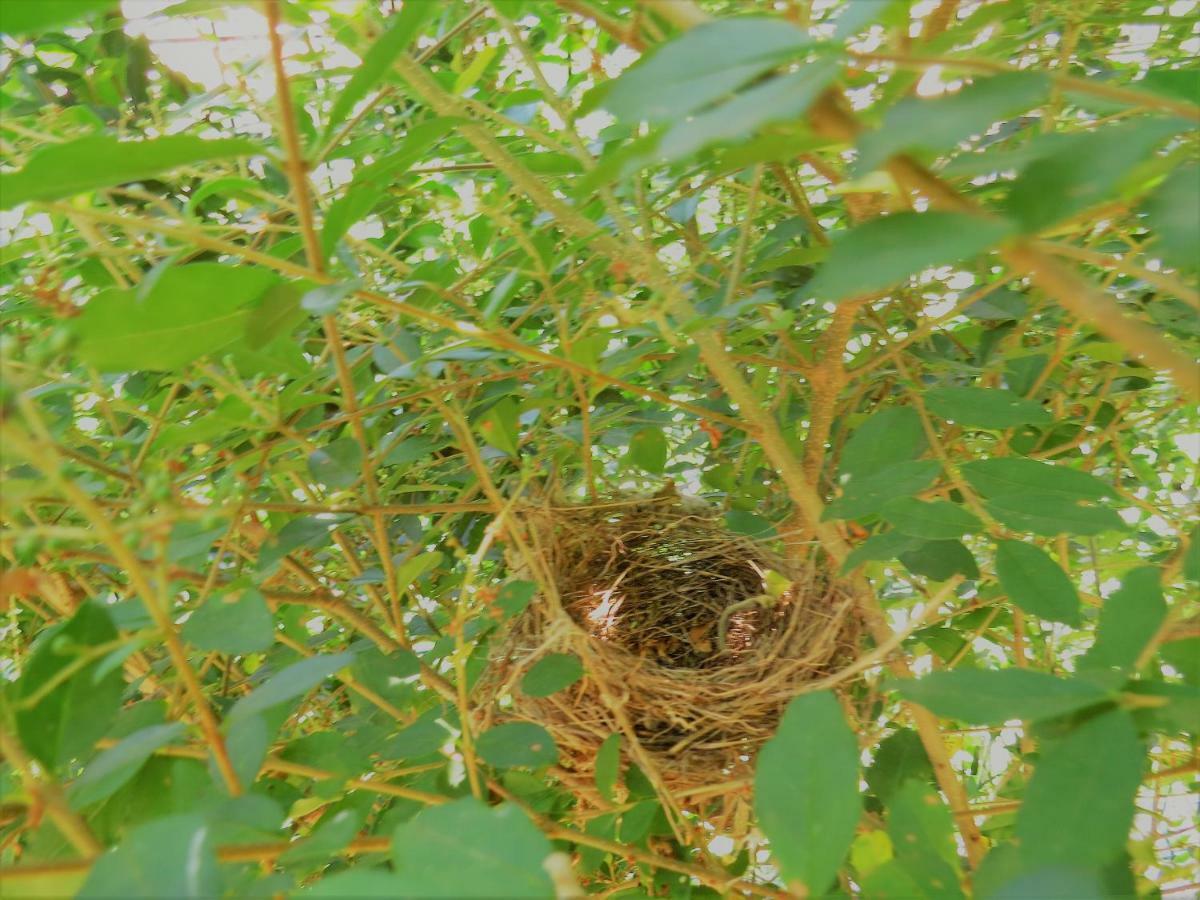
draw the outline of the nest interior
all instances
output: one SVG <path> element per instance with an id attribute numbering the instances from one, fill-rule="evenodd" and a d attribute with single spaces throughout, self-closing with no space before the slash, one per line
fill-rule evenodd
<path id="1" fill-rule="evenodd" d="M 497 646 L 479 689 L 486 720 L 496 715 L 538 722 L 556 738 L 566 776 L 590 785 L 596 750 L 614 732 L 637 738 L 632 758 L 656 768 L 655 776 L 672 790 L 720 784 L 746 767 L 756 748 L 773 734 L 784 707 L 806 684 L 834 672 L 853 652 L 857 632 L 850 594 L 818 568 L 793 569 L 758 541 L 728 531 L 720 513 L 697 501 L 669 497 L 620 500 L 590 505 L 526 510 L 523 524 L 542 566 L 543 583 L 552 583 L 513 622 Z M 521 678 L 543 655 L 572 652 L 583 659 L 585 676 L 569 687 L 542 698 L 521 691 Z"/>

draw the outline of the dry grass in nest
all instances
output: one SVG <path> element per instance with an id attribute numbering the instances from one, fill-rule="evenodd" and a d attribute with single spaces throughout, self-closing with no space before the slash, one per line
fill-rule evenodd
<path id="1" fill-rule="evenodd" d="M 597 505 L 526 510 L 521 519 L 558 597 L 536 596 L 498 644 L 477 696 L 487 725 L 495 715 L 542 724 L 556 739 L 567 781 L 588 795 L 597 748 L 612 733 L 634 734 L 640 747 L 631 747 L 633 760 L 658 770 L 649 775 L 673 791 L 718 784 L 747 773 L 754 751 L 773 734 L 786 703 L 808 683 L 833 673 L 853 652 L 856 628 L 849 595 L 817 568 L 796 572 L 757 541 L 729 532 L 719 514 L 700 502 L 673 498 L 616 501 Z M 584 661 L 584 678 L 547 697 L 532 697 L 521 691 L 520 682 L 531 666 L 548 653 L 575 653 Z M 749 605 L 728 616 L 725 646 L 721 647 L 717 629 L 724 609 L 762 593 L 767 569 L 793 582 L 772 608 Z"/>

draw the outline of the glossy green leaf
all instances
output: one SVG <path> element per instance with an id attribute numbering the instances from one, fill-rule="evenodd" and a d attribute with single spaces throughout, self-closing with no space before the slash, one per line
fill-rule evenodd
<path id="1" fill-rule="evenodd" d="M 1122 587 L 1106 600 L 1102 609 L 1094 644 L 1079 662 L 1079 671 L 1116 669 L 1124 672 L 1132 672 L 1147 646 L 1159 631 L 1167 615 L 1167 608 L 1160 583 L 1161 569 L 1147 566 L 1130 571 L 1122 580 Z"/>
<path id="2" fill-rule="evenodd" d="M 578 656 L 572 653 L 551 653 L 543 656 L 530 668 L 521 681 L 521 690 L 530 696 L 539 697 L 548 696 L 573 684 L 583 677 L 584 671 L 583 663 Z"/>
<path id="3" fill-rule="evenodd" d="M 745 17 L 720 20 L 698 26 L 662 46 L 625 72 L 609 86 L 602 102 L 617 118 L 634 122 L 644 120 L 656 122 L 680 119 L 729 94 L 761 73 L 802 50 L 811 42 L 804 31 L 784 20 L 764 17 Z"/>
<path id="4" fill-rule="evenodd" d="M 266 269 L 208 263 L 194 263 L 165 270 L 142 300 L 134 290 L 110 289 L 93 298 L 70 325 L 79 342 L 79 358 L 103 371 L 178 370 L 202 356 L 232 350 L 241 339 L 251 314 L 251 306 L 279 279 Z"/>
<path id="5" fill-rule="evenodd" d="M 132 829 L 117 847 L 103 854 L 95 863 L 77 897 L 86 900 L 117 897 L 130 898 L 207 898 L 220 894 L 221 879 L 210 825 L 199 814 L 189 814 L 160 819 Z"/>
<path id="6" fill-rule="evenodd" d="M 531 722 L 507 722 L 493 727 L 476 736 L 476 751 L 485 762 L 498 768 L 507 768 L 517 766 L 534 768 L 554 764 L 558 758 L 558 750 L 552 736 L 541 726 Z"/>
<path id="7" fill-rule="evenodd" d="M 269 649 L 274 641 L 275 631 L 274 620 L 261 592 L 248 584 L 239 588 L 235 586 L 209 597 L 202 606 L 190 616 L 181 629 L 181 634 L 186 641 L 201 649 L 236 655 L 242 655 Z"/>
<path id="8" fill-rule="evenodd" d="M 872 294 L 889 288 L 930 267 L 962 262 L 983 253 L 1009 236 L 1013 230 L 1007 222 L 962 213 L 942 212 L 910 213 L 902 212 L 871 220 L 852 229 L 834 243 L 828 258 L 807 289 L 818 298 L 833 301 Z"/>
<path id="9" fill-rule="evenodd" d="M 110 136 L 95 135 L 63 143 L 48 144 L 34 154 L 21 170 L 0 174 L 0 207 L 5 209 L 30 201 L 53 201 L 88 191 L 146 179 L 178 167 L 212 160 L 254 155 L 263 152 L 255 143 L 242 139 L 207 140 L 189 135 L 175 135 L 137 141 L 122 141 Z"/>
<path id="10" fill-rule="evenodd" d="M 968 533 L 973 533 L 982 529 L 982 523 L 975 515 L 958 504 L 947 501 L 921 501 L 909 496 L 888 501 L 880 510 L 882 517 L 902 533 L 932 540 L 954 539 Z"/>
<path id="11" fill-rule="evenodd" d="M 785 880 L 792 887 L 800 885 L 817 896 L 829 887 L 853 839 L 862 810 L 858 789 L 858 744 L 835 697 L 828 690 L 801 695 L 790 702 L 775 736 L 759 752 L 755 777 L 755 810 Z"/>
<path id="12" fill-rule="evenodd" d="M 942 387 L 928 389 L 924 395 L 924 401 L 931 412 L 965 426 L 996 429 L 1004 429 L 1020 425 L 1049 423 L 1052 419 L 1051 414 L 1036 401 L 1025 399 L 1010 391 L 999 389 L 967 387 Z"/>
<path id="13" fill-rule="evenodd" d="M 1070 734 L 1044 748 L 1018 815 L 1016 831 L 1024 863 L 1030 867 L 1041 864 L 1101 866 L 1120 850 L 1128 838 L 1134 815 L 1134 796 L 1141 779 L 1145 752 L 1127 712 L 1114 710 L 1084 722 Z"/>
<path id="14" fill-rule="evenodd" d="M 542 864 L 552 851 L 550 843 L 519 808 L 508 803 L 490 808 L 469 797 L 446 804 L 427 808 L 397 829 L 392 840 L 392 855 L 399 889 L 395 896 L 441 898 L 485 897 L 552 900 L 556 892 Z"/>
<path id="15" fill-rule="evenodd" d="M 939 715 L 957 719 L 972 724 L 1000 724 L 1012 720 L 1037 720 L 1050 718 L 1103 703 L 1112 698 L 1106 689 L 1088 681 L 1059 678 L 1044 672 L 1014 667 L 1001 670 L 963 670 L 935 672 L 920 679 L 897 682 L 897 690 L 906 699 L 919 703 Z"/>
<path id="16" fill-rule="evenodd" d="M 1015 605 L 1027 613 L 1048 620 L 1062 622 L 1077 628 L 1081 624 L 1079 596 L 1069 576 L 1041 548 L 1020 541 L 1006 540 L 998 543 L 996 554 L 996 570 L 1001 586 Z"/>

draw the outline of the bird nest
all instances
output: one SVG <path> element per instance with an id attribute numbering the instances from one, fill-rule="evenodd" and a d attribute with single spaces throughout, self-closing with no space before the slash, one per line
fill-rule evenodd
<path id="1" fill-rule="evenodd" d="M 857 629 L 850 594 L 818 567 L 792 568 L 761 543 L 728 530 L 721 515 L 700 502 L 671 497 L 526 511 L 521 523 L 532 547 L 538 578 L 544 588 L 495 643 L 490 664 L 477 689 L 483 727 L 498 717 L 536 722 L 549 730 L 559 747 L 561 775 L 579 791 L 590 793 L 597 749 L 613 732 L 624 735 L 627 756 L 663 787 L 676 791 L 721 784 L 748 772 L 753 753 L 774 731 L 786 703 L 809 683 L 831 674 L 853 653 Z M 574 653 L 584 664 L 584 677 L 548 696 L 533 696 L 522 689 L 522 678 L 541 658 L 558 653 Z"/>

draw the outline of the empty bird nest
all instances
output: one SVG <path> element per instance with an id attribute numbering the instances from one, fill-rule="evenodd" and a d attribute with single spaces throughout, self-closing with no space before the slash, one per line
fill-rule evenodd
<path id="1" fill-rule="evenodd" d="M 626 757 L 662 786 L 675 792 L 724 782 L 749 773 L 754 751 L 773 734 L 786 703 L 807 685 L 833 673 L 853 655 L 857 629 L 850 594 L 817 566 L 792 568 L 760 542 L 728 530 L 721 514 L 699 501 L 674 497 L 618 500 L 584 506 L 528 508 L 518 516 L 538 572 L 521 573 L 546 585 L 498 640 L 476 696 L 483 728 L 500 720 L 527 720 L 544 726 L 559 745 L 561 776 L 583 795 L 591 792 L 597 750 L 612 733 L 622 733 Z M 522 689 L 523 678 L 538 661 L 551 654 L 575 654 L 583 663 L 583 677 L 547 696 L 534 696 Z"/>

